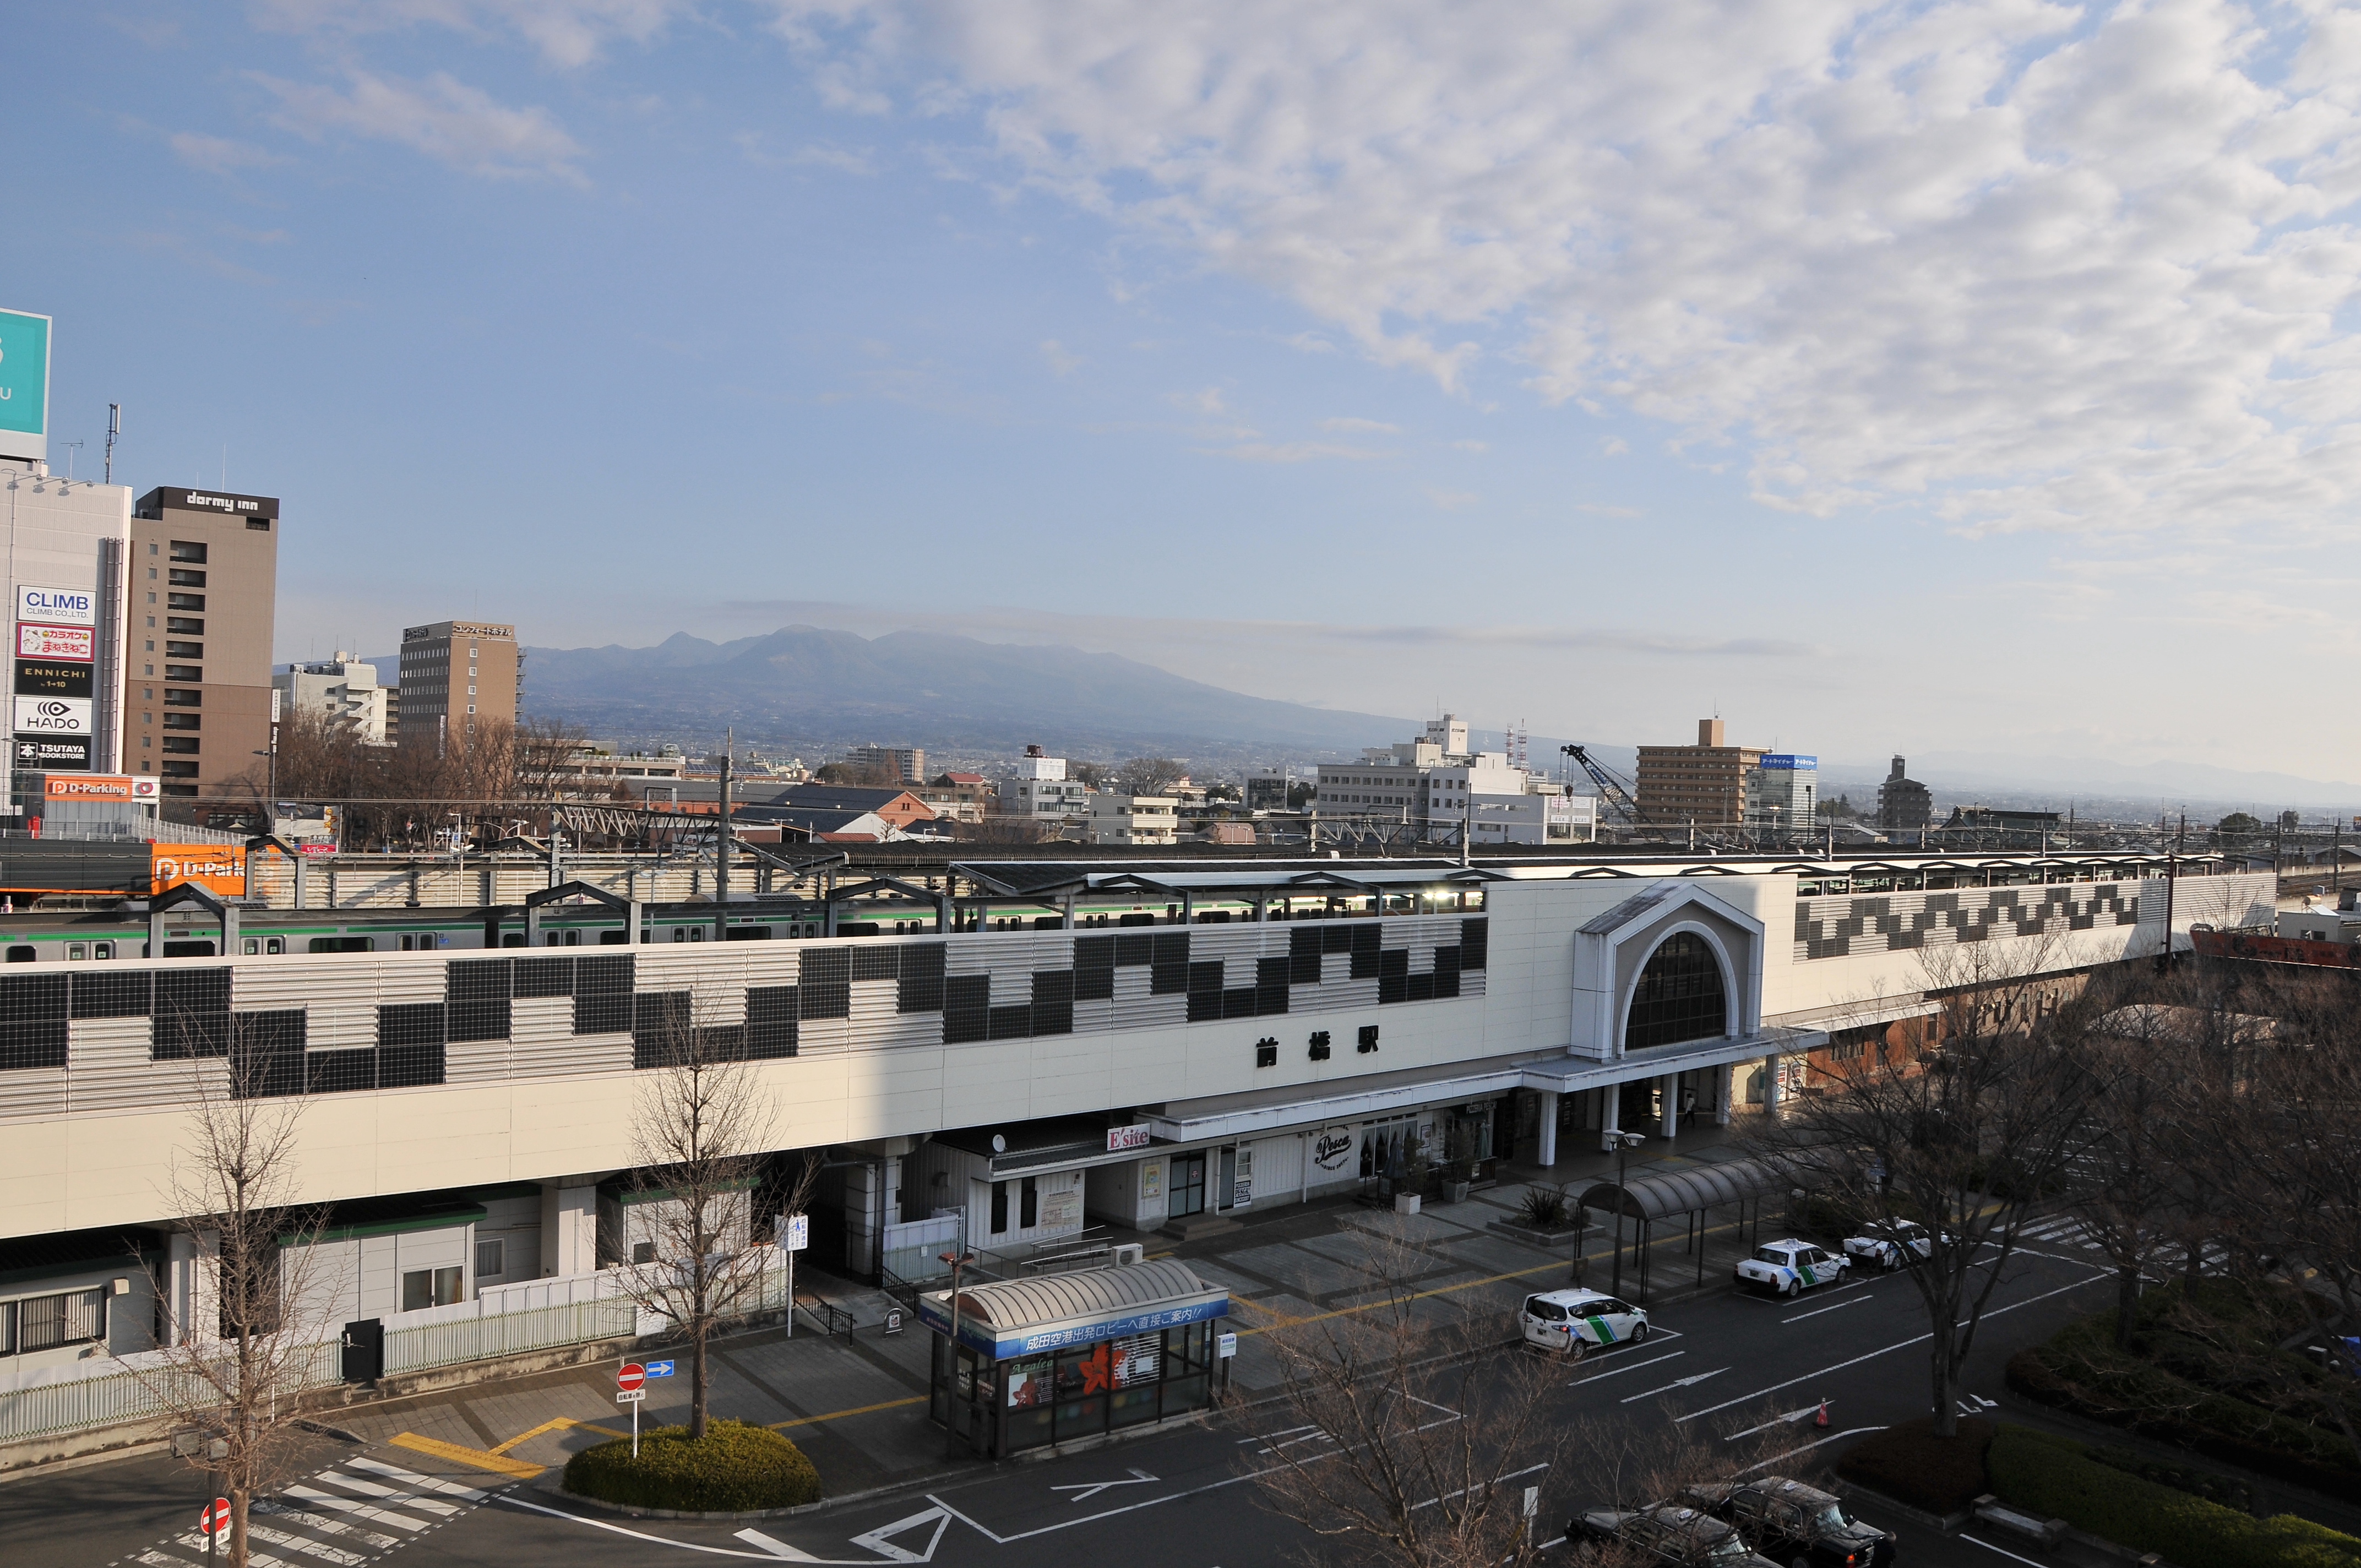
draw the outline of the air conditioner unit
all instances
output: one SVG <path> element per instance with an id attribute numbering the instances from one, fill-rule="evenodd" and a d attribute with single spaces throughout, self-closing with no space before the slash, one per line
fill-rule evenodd
<path id="1" fill-rule="evenodd" d="M 1120 1266 L 1137 1265 L 1144 1260 L 1144 1244 L 1118 1244 L 1112 1248 L 1112 1258 L 1114 1266 Z"/>

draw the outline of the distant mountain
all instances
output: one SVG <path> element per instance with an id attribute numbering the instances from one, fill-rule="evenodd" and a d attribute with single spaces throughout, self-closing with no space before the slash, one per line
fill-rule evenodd
<path id="1" fill-rule="evenodd" d="M 1186 756 L 1224 755 L 1242 748 L 1289 756 L 1350 751 L 1407 738 L 1419 729 L 1415 721 L 1332 710 L 1243 696 L 1121 657 L 1063 647 L 989 643 L 957 636 L 903 630 L 871 639 L 842 631 L 793 625 L 766 635 L 716 643 L 682 633 L 651 648 L 528 649 L 525 673 L 527 710 L 579 723 L 598 735 L 630 739 L 708 739 L 733 724 L 743 738 L 918 745 L 942 751 L 1018 753 L 1027 743 L 1085 756 L 1165 751 Z"/>

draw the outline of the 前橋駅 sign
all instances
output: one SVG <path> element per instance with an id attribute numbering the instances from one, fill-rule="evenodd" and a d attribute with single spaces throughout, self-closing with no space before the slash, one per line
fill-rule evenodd
<path id="1" fill-rule="evenodd" d="M 0 456 L 47 461 L 46 413 L 49 390 L 51 317 L 0 309 Z"/>

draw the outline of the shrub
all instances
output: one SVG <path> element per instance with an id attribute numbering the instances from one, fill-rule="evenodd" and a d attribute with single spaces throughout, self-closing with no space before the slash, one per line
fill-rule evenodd
<path id="1" fill-rule="evenodd" d="M 1850 1448 L 1834 1466 L 1839 1475 L 1912 1507 L 1940 1516 L 1959 1512 L 1989 1489 L 1985 1453 L 1994 1439 L 1994 1424 L 1974 1417 L 1959 1420 L 1959 1436 L 1948 1440 L 1934 1435 L 1932 1418 L 1920 1418 L 1868 1436 Z"/>
<path id="2" fill-rule="evenodd" d="M 563 1474 L 565 1490 L 623 1506 L 698 1512 L 741 1512 L 798 1506 L 818 1500 L 822 1490 L 815 1469 L 794 1442 L 764 1428 L 728 1420 L 709 1422 L 705 1439 L 691 1441 L 686 1426 L 660 1428 L 642 1433 L 636 1460 L 628 1439 L 607 1442 L 572 1455 Z"/>
<path id="3" fill-rule="evenodd" d="M 2176 1563 L 2205 1564 L 2207 1568 L 2353 1568 L 2361 1563 L 2361 1541 L 2285 1514 L 2264 1521 L 2095 1462 L 2079 1442 L 2011 1424 L 2002 1426 L 1985 1459 L 1994 1492 L 2014 1508 L 2039 1518 L 2059 1517 L 2079 1529 L 2138 1551 L 2158 1552 Z"/>
<path id="4" fill-rule="evenodd" d="M 1532 1188 L 1524 1192 L 1517 1216 L 1524 1225 L 1536 1230 L 1554 1231 L 1565 1228 L 1570 1223 L 1564 1192 L 1554 1189 Z"/>

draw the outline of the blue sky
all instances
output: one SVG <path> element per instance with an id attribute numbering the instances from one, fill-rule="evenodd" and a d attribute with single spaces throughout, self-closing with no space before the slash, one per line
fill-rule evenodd
<path id="1" fill-rule="evenodd" d="M 1159 5 L 676 0 L 280 0 L 205 8 L 104 0 L 15 11 L 0 132 L 23 179 L 0 239 L 0 303 L 56 317 L 52 435 L 94 470 L 108 400 L 126 405 L 118 479 L 217 484 L 284 497 L 280 653 L 389 650 L 401 624 L 453 614 L 511 619 L 540 645 L 740 636 L 797 620 L 873 632 L 906 624 L 1120 652 L 1259 695 L 1629 742 L 1677 740 L 1717 707 L 1741 739 L 1865 762 L 1896 750 L 2159 758 L 2361 779 L 2361 738 L 2329 706 L 2351 657 L 2361 387 L 2353 291 L 2361 268 L 2361 22 L 2311 7 L 1764 5 Z"/>

